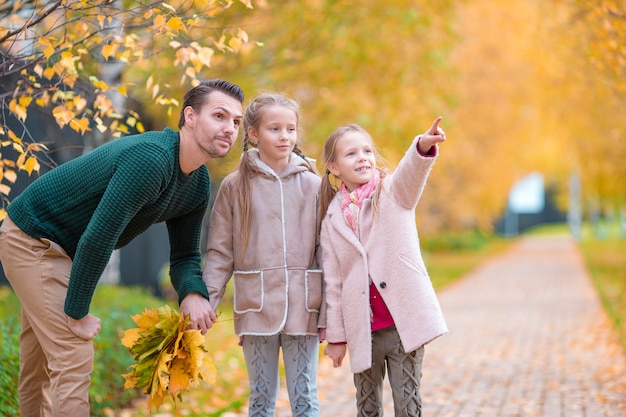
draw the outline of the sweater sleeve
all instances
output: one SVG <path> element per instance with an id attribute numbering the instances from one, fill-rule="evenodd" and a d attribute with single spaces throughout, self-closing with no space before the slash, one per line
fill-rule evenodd
<path id="1" fill-rule="evenodd" d="M 205 195 L 201 202 L 196 209 L 187 214 L 167 221 L 171 252 L 170 253 L 170 275 L 173 287 L 177 290 L 179 305 L 188 294 L 193 292 L 201 294 L 208 299 L 208 295 L 206 287 L 202 280 L 200 242 L 203 219 L 208 205 L 209 195 Z"/>
<path id="2" fill-rule="evenodd" d="M 160 147 L 143 146 L 130 148 L 122 157 L 115 161 L 115 166 L 112 176 L 104 193 L 78 243 L 72 266 L 64 309 L 66 314 L 75 319 L 80 319 L 88 314 L 91 301 L 96 286 L 124 229 L 141 208 L 158 196 L 163 186 L 164 178 L 163 172 L 172 169 L 170 160 Z M 148 165 L 153 169 L 145 169 Z"/>

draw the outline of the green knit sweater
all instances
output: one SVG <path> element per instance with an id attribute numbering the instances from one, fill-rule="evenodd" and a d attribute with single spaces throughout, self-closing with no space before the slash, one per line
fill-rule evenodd
<path id="1" fill-rule="evenodd" d="M 46 238 L 59 244 L 73 260 L 65 306 L 66 314 L 78 320 L 88 314 L 93 293 L 114 249 L 123 247 L 153 224 L 166 221 L 170 245 L 170 276 L 181 301 L 189 292 L 197 292 L 208 298 L 206 287 L 202 280 L 200 243 L 201 229 L 210 193 L 210 180 L 207 168 L 203 165 L 188 176 L 179 171 L 179 133 L 169 129 L 120 138 L 105 144 L 82 156 L 61 165 L 38 178 L 8 206 L 8 214 L 18 227 L 33 238 Z"/>

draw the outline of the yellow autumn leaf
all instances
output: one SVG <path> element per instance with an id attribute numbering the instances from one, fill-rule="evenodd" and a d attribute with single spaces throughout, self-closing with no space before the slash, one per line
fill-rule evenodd
<path id="1" fill-rule="evenodd" d="M 206 47 L 202 47 L 197 53 L 198 59 L 201 63 L 207 67 L 211 67 L 211 59 L 214 54 L 214 50 L 210 48 Z"/>
<path id="2" fill-rule="evenodd" d="M 63 105 L 60 105 L 53 108 L 52 113 L 58 125 L 62 128 L 71 121 L 74 117 L 74 113 L 70 111 Z"/>
<path id="3" fill-rule="evenodd" d="M 39 143 L 31 143 L 27 145 L 27 150 L 31 152 L 39 152 L 43 150 L 48 150 L 47 146 L 43 144 Z"/>
<path id="4" fill-rule="evenodd" d="M 70 121 L 69 125 L 74 131 L 79 132 L 84 135 L 86 131 L 90 131 L 93 129 L 89 128 L 89 119 L 85 117 L 80 118 L 82 119 L 77 119 L 75 118 Z"/>
<path id="5" fill-rule="evenodd" d="M 168 28 L 176 32 L 178 32 L 181 30 L 186 30 L 186 28 L 182 21 L 183 20 L 179 17 L 173 17 L 168 20 L 167 24 Z"/>
<path id="6" fill-rule="evenodd" d="M 169 392 L 173 394 L 177 394 L 183 391 L 189 390 L 190 384 L 190 377 L 187 372 L 185 361 L 180 359 L 175 358 L 172 362 L 172 366 L 170 368 L 170 378 L 168 388 Z"/>
<path id="7" fill-rule="evenodd" d="M 237 52 L 242 44 L 242 40 L 236 37 L 233 37 L 229 42 L 229 46 L 236 52 Z"/>
<path id="8" fill-rule="evenodd" d="M 17 176 L 16 172 L 12 170 L 6 169 L 3 174 L 4 179 L 11 183 L 15 183 L 17 179 Z"/>
<path id="9" fill-rule="evenodd" d="M 12 142 L 13 142 L 16 144 L 22 145 L 22 142 L 20 138 L 10 129 L 8 129 L 8 135 Z"/>
<path id="10" fill-rule="evenodd" d="M 134 346 L 137 341 L 140 337 L 140 333 L 142 329 L 138 328 L 132 328 L 124 331 L 124 335 L 121 340 L 123 346 L 130 348 L 130 347 Z"/>
<path id="11" fill-rule="evenodd" d="M 43 72 L 43 77 L 49 80 L 50 80 L 54 77 L 55 73 L 55 72 L 54 68 L 50 67 L 47 67 Z"/>
<path id="12" fill-rule="evenodd" d="M 223 33 L 221 37 L 220 37 L 219 41 L 215 42 L 214 43 L 216 47 L 217 48 L 221 51 L 224 51 L 226 48 L 225 42 L 226 38 L 224 34 Z"/>
<path id="13" fill-rule="evenodd" d="M 17 116 L 19 120 L 24 121 L 26 120 L 27 114 L 26 109 L 18 103 L 18 102 L 15 98 L 10 101 L 9 106 L 9 110 Z"/>
<path id="14" fill-rule="evenodd" d="M 47 60 L 48 59 L 54 54 L 55 50 L 54 46 L 52 44 L 48 38 L 44 37 L 39 37 L 38 40 L 39 43 L 44 46 L 44 48 L 43 53 Z"/>
<path id="15" fill-rule="evenodd" d="M 31 175 L 33 171 L 39 171 L 40 166 L 39 165 L 37 158 L 33 156 L 29 156 L 31 157 L 28 157 L 23 165 L 19 166 L 19 169 L 27 171 L 29 175 Z"/>
<path id="16" fill-rule="evenodd" d="M 155 376 L 158 380 L 159 384 L 152 387 L 153 391 L 160 385 L 162 387 L 167 387 L 170 383 L 170 362 L 172 362 L 173 355 L 165 352 L 159 355 L 159 359 L 154 371 Z"/>
<path id="17" fill-rule="evenodd" d="M 2 221 L 6 218 L 7 214 L 6 210 L 2 208 L 0 208 L 0 221 Z M 0 193 L 2 193 L 2 189 L 3 185 L 1 183 L 0 185 Z"/>
<path id="18" fill-rule="evenodd" d="M 63 76 L 63 83 L 69 87 L 72 88 L 74 88 L 74 86 L 78 78 L 78 76 L 77 74 L 67 73 Z"/>
<path id="19" fill-rule="evenodd" d="M 159 14 L 155 17 L 154 22 L 154 29 L 157 30 L 165 26 L 166 22 L 166 18 L 164 15 L 160 14 Z"/>
<path id="20" fill-rule="evenodd" d="M 202 362 L 201 378 L 208 383 L 214 385 L 216 381 L 217 377 L 217 368 L 212 360 L 206 355 L 205 355 Z"/>
<path id="21" fill-rule="evenodd" d="M 155 325 L 159 320 L 158 313 L 156 309 L 148 309 L 143 312 L 145 313 L 132 316 L 133 321 L 142 329 L 146 329 L 151 327 Z"/>
<path id="22" fill-rule="evenodd" d="M 115 54 L 119 46 L 115 43 L 110 43 L 102 46 L 102 54 L 107 62 L 109 58 Z"/>

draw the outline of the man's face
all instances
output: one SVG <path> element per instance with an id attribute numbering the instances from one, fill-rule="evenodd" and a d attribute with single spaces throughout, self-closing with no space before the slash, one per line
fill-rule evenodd
<path id="1" fill-rule="evenodd" d="M 215 91 L 210 94 L 206 102 L 198 112 L 189 106 L 185 111 L 187 116 L 185 125 L 192 129 L 193 133 L 193 137 L 199 148 L 206 153 L 209 158 L 220 158 L 226 156 L 229 151 L 237 139 L 239 128 L 242 123 L 242 104 L 236 99 L 223 93 Z"/>

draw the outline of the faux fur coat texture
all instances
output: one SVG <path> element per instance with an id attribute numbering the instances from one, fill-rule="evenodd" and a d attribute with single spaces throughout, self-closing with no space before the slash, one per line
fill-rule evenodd
<path id="1" fill-rule="evenodd" d="M 242 212 L 238 202 L 238 171 L 229 174 L 220 185 L 210 217 L 208 235 L 208 249 L 203 274 L 213 308 L 217 309 L 223 298 L 227 283 L 233 278 L 234 283 L 234 326 L 237 335 L 272 335 L 282 332 L 292 335 L 318 335 L 319 313 L 322 307 L 323 287 L 322 273 L 317 261 L 318 237 L 317 231 L 320 177 L 309 171 L 303 159 L 293 153 L 288 165 L 278 174 L 259 159 L 257 149 L 249 150 L 256 163 L 258 173 L 252 178 L 251 195 L 251 217 L 247 248 L 243 250 Z"/>

